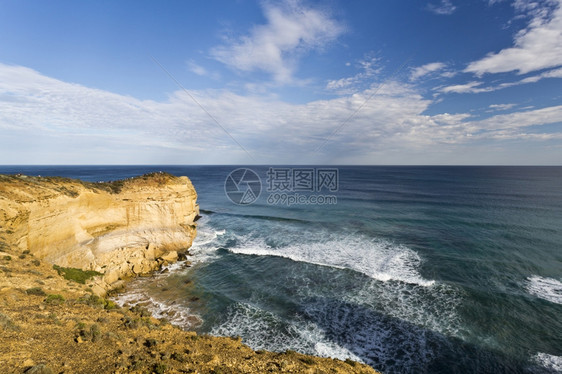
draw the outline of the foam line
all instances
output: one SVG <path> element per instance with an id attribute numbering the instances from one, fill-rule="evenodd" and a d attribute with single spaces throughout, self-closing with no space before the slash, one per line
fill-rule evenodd
<path id="1" fill-rule="evenodd" d="M 301 244 L 291 244 L 277 248 L 273 248 L 260 238 L 251 239 L 243 236 L 240 245 L 228 249 L 233 253 L 247 255 L 270 256 L 276 256 L 290 259 L 294 261 L 357 271 L 379 281 L 386 282 L 393 280 L 428 287 L 434 285 L 436 281 L 423 279 L 418 270 L 422 260 L 416 252 L 402 245 L 396 245 L 390 242 L 382 240 L 374 240 L 358 237 L 349 237 L 333 241 L 319 242 L 305 242 Z"/>
<path id="2" fill-rule="evenodd" d="M 562 304 L 562 282 L 552 278 L 547 278 L 534 275 L 527 279 L 526 290 L 531 294 L 538 297 L 556 304 Z"/>

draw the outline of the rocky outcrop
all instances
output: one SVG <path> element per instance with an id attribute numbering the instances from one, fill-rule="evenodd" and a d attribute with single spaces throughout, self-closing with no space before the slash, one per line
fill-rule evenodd
<path id="1" fill-rule="evenodd" d="M 0 244 L 23 251 L 28 251 L 37 258 L 56 265 L 100 272 L 104 276 L 96 278 L 92 285 L 93 291 L 99 295 L 119 285 L 121 280 L 131 276 L 149 273 L 166 262 L 176 261 L 179 252 L 186 251 L 190 246 L 196 234 L 195 220 L 199 212 L 196 192 L 188 177 L 177 177 L 164 173 L 154 173 L 126 180 L 104 183 L 88 183 L 77 180 L 52 177 L 32 177 L 21 175 L 10 176 L 0 175 Z"/>
<path id="2" fill-rule="evenodd" d="M 84 284 L 65 281 L 49 264 L 42 262 L 31 255 L 20 255 L 10 252 L 0 256 L 0 373 L 31 373 L 44 372 L 86 374 L 145 373 L 244 373 L 248 374 L 287 373 L 376 374 L 374 370 L 362 364 L 350 360 L 342 361 L 303 355 L 293 351 L 278 353 L 263 351 L 254 352 L 238 338 L 216 337 L 183 330 L 168 323 L 148 316 L 148 311 L 138 307 L 130 308 L 120 308 L 106 299 L 91 295 Z"/>

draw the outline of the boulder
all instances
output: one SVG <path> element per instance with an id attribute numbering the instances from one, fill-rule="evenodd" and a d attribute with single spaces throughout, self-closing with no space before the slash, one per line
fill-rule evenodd
<path id="1" fill-rule="evenodd" d="M 178 260 L 178 255 L 177 251 L 171 251 L 166 254 L 162 256 L 161 255 L 162 260 L 169 262 L 167 263 L 172 263 Z"/>

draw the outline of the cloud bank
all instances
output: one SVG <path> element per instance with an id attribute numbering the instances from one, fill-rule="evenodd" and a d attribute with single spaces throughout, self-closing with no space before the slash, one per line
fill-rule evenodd
<path id="1" fill-rule="evenodd" d="M 544 125 L 560 123 L 562 105 L 493 116 L 486 119 L 475 119 L 468 113 L 424 115 L 432 101 L 423 97 L 412 85 L 390 81 L 368 101 L 377 87 L 370 87 L 356 93 L 327 100 L 317 100 L 302 104 L 295 104 L 261 96 L 243 96 L 227 90 L 190 92 L 220 122 L 222 126 L 260 162 L 277 163 L 381 163 L 389 157 L 399 163 L 415 163 L 423 160 L 414 155 L 437 153 L 451 155 L 459 152 L 459 147 L 477 147 L 480 142 L 488 140 L 525 140 L 544 141 L 561 138 L 561 129 L 538 134 L 537 129 Z M 141 100 L 51 78 L 25 67 L 0 64 L 0 130 L 4 136 L 0 140 L 0 155 L 5 162 L 32 161 L 25 158 L 27 154 L 48 155 L 49 159 L 36 159 L 35 163 L 59 163 L 72 160 L 78 163 L 103 163 L 128 162 L 127 154 L 134 154 L 138 163 L 252 163 L 240 148 L 182 91 L 173 92 L 166 101 Z M 361 109 L 331 140 L 330 135 L 362 105 Z M 326 140 L 330 140 L 319 154 L 313 151 Z M 12 143 L 15 138 L 19 139 L 17 150 Z M 443 158 L 453 163 L 459 159 Z M 139 160 L 138 154 L 147 156 Z"/>
<path id="2" fill-rule="evenodd" d="M 271 74 L 276 82 L 280 84 L 289 84 L 294 82 L 294 74 L 300 57 L 311 51 L 321 49 L 327 44 L 333 41 L 345 31 L 344 26 L 324 11 L 307 7 L 296 0 L 290 0 L 280 3 L 268 2 L 264 4 L 264 13 L 267 23 L 255 26 L 248 34 L 212 49 L 211 54 L 215 59 L 239 71 L 246 72 L 261 71 Z"/>
<path id="3" fill-rule="evenodd" d="M 513 47 L 507 48 L 495 53 L 491 53 L 479 60 L 470 63 L 464 71 L 481 76 L 487 73 L 499 73 L 515 71 L 519 74 L 523 74 L 544 69 L 557 67 L 562 65 L 562 0 L 535 2 L 517 0 L 514 5 L 520 10 L 529 12 L 532 18 L 528 26 L 516 34 Z"/>

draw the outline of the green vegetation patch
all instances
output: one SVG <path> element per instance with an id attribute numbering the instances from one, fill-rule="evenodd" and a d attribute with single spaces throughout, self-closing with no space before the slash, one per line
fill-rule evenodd
<path id="1" fill-rule="evenodd" d="M 85 284 L 86 280 L 93 277 L 102 275 L 104 274 L 94 271 L 90 270 L 86 271 L 79 269 L 75 268 L 71 268 L 61 267 L 53 264 L 53 268 L 62 276 L 67 280 L 74 281 L 78 283 Z"/>
<path id="2" fill-rule="evenodd" d="M 84 304 L 94 307 L 100 308 L 108 310 L 120 308 L 117 304 L 110 300 L 92 294 L 90 295 L 85 295 L 79 298 L 77 302 Z"/>
<path id="3" fill-rule="evenodd" d="M 65 300 L 63 296 L 59 294 L 50 294 L 46 297 L 45 302 L 45 303 L 55 305 L 59 305 L 63 303 L 64 303 Z"/>
<path id="4" fill-rule="evenodd" d="M 80 195 L 79 194 L 77 191 L 70 189 L 67 188 L 63 186 L 56 188 L 56 190 L 63 194 L 74 198 Z"/>
<path id="5" fill-rule="evenodd" d="M 144 183 L 148 185 L 155 185 L 159 186 L 164 185 L 170 180 L 176 177 L 168 173 L 162 172 L 153 172 L 139 176 L 126 179 L 105 182 L 91 183 L 88 184 L 88 187 L 103 190 L 113 194 L 118 194 L 122 191 L 125 186 L 129 184 L 134 183 L 138 184 L 139 182 Z"/>
<path id="6" fill-rule="evenodd" d="M 40 287 L 34 287 L 26 290 L 26 292 L 28 295 L 41 296 L 46 296 L 46 294 L 44 290 Z"/>

